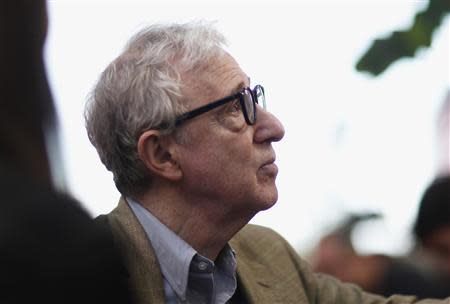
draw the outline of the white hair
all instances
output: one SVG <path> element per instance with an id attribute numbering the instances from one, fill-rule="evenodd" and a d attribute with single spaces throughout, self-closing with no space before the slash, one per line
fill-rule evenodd
<path id="1" fill-rule="evenodd" d="M 140 135 L 148 129 L 161 129 L 168 134 L 175 129 L 175 117 L 185 110 L 182 99 L 180 75 L 207 64 L 207 62 L 224 54 L 225 38 L 210 23 L 200 22 L 192 22 L 183 24 L 154 25 L 144 29 L 131 38 L 122 54 L 105 69 L 89 96 L 85 110 L 86 126 L 89 138 L 97 150 L 104 165 L 113 173 L 116 186 L 121 193 L 128 195 L 138 194 L 146 188 L 151 181 L 148 171 L 138 156 L 137 145 Z"/>

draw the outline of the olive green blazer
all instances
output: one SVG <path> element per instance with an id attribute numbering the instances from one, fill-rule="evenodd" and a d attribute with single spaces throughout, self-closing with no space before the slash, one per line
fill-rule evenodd
<path id="1" fill-rule="evenodd" d="M 400 296 L 394 296 L 389 299 L 363 292 L 359 287 L 351 284 L 344 284 L 331 277 L 313 273 L 307 263 L 301 259 L 289 244 L 280 236 L 270 229 L 249 224 L 233 237 L 230 244 L 236 253 L 237 263 L 237 273 L 240 288 L 250 303 L 263 304 L 287 303 L 314 304 L 336 303 L 341 304 L 397 304 L 418 303 L 414 297 Z M 107 217 L 116 242 L 122 252 L 129 277 L 129 282 L 138 304 L 159 303 L 164 303 L 165 299 L 163 287 L 163 278 L 153 249 L 142 227 L 126 202 L 122 198 L 117 206 Z M 423 304 L 440 303 L 446 303 L 450 304 L 450 300 L 439 301 L 435 300 L 418 301 Z"/>

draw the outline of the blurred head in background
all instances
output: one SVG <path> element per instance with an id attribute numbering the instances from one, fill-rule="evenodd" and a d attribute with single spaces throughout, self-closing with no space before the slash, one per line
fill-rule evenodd
<path id="1" fill-rule="evenodd" d="M 438 267 L 444 270 L 450 275 L 450 176 L 436 178 L 425 191 L 421 200 L 417 217 L 414 228 L 414 233 L 417 238 L 418 242 L 423 248 L 427 252 L 434 257 Z"/>

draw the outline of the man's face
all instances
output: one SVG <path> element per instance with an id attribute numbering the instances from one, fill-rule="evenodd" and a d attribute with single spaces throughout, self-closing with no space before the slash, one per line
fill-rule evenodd
<path id="1" fill-rule="evenodd" d="M 275 183 L 278 167 L 274 164 L 275 156 L 271 143 L 280 140 L 284 135 L 284 129 L 280 122 L 271 114 L 265 111 L 261 106 L 257 106 L 257 119 L 254 125 L 247 125 L 237 100 L 215 109 L 185 122 L 179 128 L 184 140 L 179 141 L 179 164 L 183 172 L 182 188 L 192 202 L 207 201 L 214 204 L 214 208 L 218 208 L 225 213 L 252 214 L 270 207 L 277 201 L 277 189 Z M 215 59 L 202 69 L 182 77 L 188 110 L 194 109 L 237 92 L 244 87 L 250 86 L 249 79 L 232 57 L 227 54 Z"/>

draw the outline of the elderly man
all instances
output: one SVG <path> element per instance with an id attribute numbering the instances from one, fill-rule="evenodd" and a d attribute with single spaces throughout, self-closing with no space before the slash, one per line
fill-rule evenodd
<path id="1" fill-rule="evenodd" d="M 283 126 L 273 115 L 265 110 L 264 88 L 259 85 L 252 86 L 248 77 L 233 58 L 223 49 L 224 37 L 208 25 L 197 23 L 177 25 L 158 25 L 147 28 L 132 38 L 125 50 L 103 73 L 91 96 L 86 109 L 87 130 L 91 140 L 108 170 L 112 171 L 116 185 L 123 196 L 116 209 L 106 216 L 101 217 L 100 221 L 109 225 L 118 245 L 122 250 L 129 279 L 139 303 L 388 303 L 384 298 L 364 293 L 356 286 L 342 284 L 332 278 L 313 274 L 307 264 L 301 260 L 285 240 L 269 229 L 247 224 L 255 214 L 272 206 L 277 200 L 275 153 L 271 143 L 281 140 L 284 134 Z M 414 303 L 414 297 L 394 297 L 389 303 Z"/>

